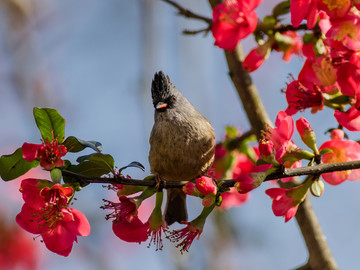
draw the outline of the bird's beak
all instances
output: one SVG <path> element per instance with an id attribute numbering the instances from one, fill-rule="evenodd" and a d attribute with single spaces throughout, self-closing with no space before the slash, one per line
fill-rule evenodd
<path id="1" fill-rule="evenodd" d="M 169 105 L 168 104 L 163 102 L 158 102 L 155 107 L 157 111 L 159 109 L 165 108 Z"/>

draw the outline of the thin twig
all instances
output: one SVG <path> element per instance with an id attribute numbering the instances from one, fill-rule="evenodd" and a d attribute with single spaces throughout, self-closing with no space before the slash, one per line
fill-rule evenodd
<path id="1" fill-rule="evenodd" d="M 177 3 L 171 0 L 161 0 L 173 6 L 178 9 L 178 14 L 188 18 L 200 20 L 205 22 L 209 25 L 211 26 L 212 22 L 212 19 L 195 13 L 183 7 Z"/>

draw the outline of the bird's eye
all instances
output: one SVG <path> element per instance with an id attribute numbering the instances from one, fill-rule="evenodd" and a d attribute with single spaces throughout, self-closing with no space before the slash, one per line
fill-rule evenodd
<path id="1" fill-rule="evenodd" d="M 174 96 L 172 96 L 172 101 L 176 101 L 176 97 Z"/>

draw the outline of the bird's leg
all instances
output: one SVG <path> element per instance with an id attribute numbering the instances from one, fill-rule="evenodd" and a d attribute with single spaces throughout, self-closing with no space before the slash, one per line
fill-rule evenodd
<path id="1" fill-rule="evenodd" d="M 155 174 L 155 179 L 156 183 L 155 188 L 159 191 L 160 191 L 164 188 L 166 187 L 166 180 L 162 179 L 158 174 L 156 176 Z"/>

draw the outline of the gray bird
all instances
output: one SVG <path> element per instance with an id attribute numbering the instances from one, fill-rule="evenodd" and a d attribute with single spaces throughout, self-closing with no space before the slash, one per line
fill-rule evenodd
<path id="1" fill-rule="evenodd" d="M 182 94 L 164 73 L 161 71 L 154 75 L 151 89 L 153 104 L 155 108 L 154 125 L 150 137 L 150 143 L 149 160 L 151 172 L 161 181 L 181 181 L 190 181 L 198 178 L 205 174 L 213 163 L 214 157 L 215 138 L 212 126 L 206 118 L 202 116 Z M 187 221 L 186 196 L 179 187 L 171 189 L 167 189 L 167 204 L 165 212 L 165 219 L 168 225 L 170 225 L 175 222 Z"/>

